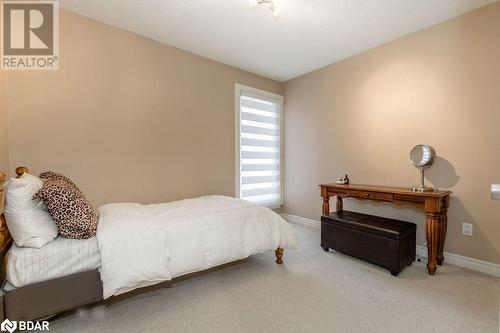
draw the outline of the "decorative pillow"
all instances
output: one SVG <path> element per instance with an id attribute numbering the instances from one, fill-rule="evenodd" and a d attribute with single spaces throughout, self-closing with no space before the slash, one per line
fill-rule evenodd
<path id="1" fill-rule="evenodd" d="M 65 176 L 57 172 L 52 171 L 48 171 L 40 174 L 39 177 L 44 180 L 63 180 L 77 187 L 73 182 L 72 180 Z"/>
<path id="2" fill-rule="evenodd" d="M 47 179 L 38 193 L 35 194 L 34 198 L 41 198 L 46 205 L 56 224 L 60 235 L 67 238 L 82 239 L 86 239 L 96 235 L 98 221 L 98 217 L 89 201 L 85 197 L 84 195 L 74 183 L 66 177 L 52 172 L 49 176 L 59 175 L 54 179 Z M 41 175 L 47 176 L 48 172 Z"/>
<path id="3" fill-rule="evenodd" d="M 45 205 L 41 199 L 33 199 L 33 196 L 43 187 L 43 181 L 37 177 L 25 172 L 21 177 L 12 179 L 4 185 L 5 201 L 5 215 L 8 229 L 13 239 L 17 246 L 40 248 L 54 239 L 57 235 L 57 228 Z"/>

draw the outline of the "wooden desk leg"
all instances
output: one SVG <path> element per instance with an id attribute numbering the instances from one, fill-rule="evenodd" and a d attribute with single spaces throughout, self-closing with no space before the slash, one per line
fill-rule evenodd
<path id="1" fill-rule="evenodd" d="M 437 268 L 436 261 L 437 250 L 438 238 L 438 231 L 439 233 L 438 226 L 440 213 L 432 212 L 427 212 L 426 230 L 426 234 L 428 251 L 428 261 L 427 266 L 429 275 L 434 275 Z"/>
<path id="2" fill-rule="evenodd" d="M 449 205 L 449 196 L 443 200 L 442 207 L 439 216 L 439 235 L 437 247 L 437 257 L 436 255 L 437 264 L 441 266 L 444 261 L 444 245 L 446 237 L 447 229 L 447 213 Z"/>
<path id="3" fill-rule="evenodd" d="M 276 262 L 278 264 L 283 264 L 283 259 L 282 261 L 284 250 L 284 249 L 279 247 L 275 250 Z"/>
<path id="4" fill-rule="evenodd" d="M 329 202 L 329 196 L 325 196 L 327 197 L 323 197 L 323 201 L 322 212 L 323 215 L 328 215 L 330 213 Z"/>
<path id="5" fill-rule="evenodd" d="M 341 197 L 337 195 L 336 210 L 338 211 L 342 211 L 343 209 L 343 201 L 342 197 Z"/>

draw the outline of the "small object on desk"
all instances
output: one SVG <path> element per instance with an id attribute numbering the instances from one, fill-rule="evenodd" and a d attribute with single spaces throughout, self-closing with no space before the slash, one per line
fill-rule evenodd
<path id="1" fill-rule="evenodd" d="M 344 175 L 340 175 L 339 178 L 340 179 L 336 181 L 336 184 L 341 185 L 348 185 L 349 183 L 349 178 L 347 174 L 346 173 L 344 177 Z"/>

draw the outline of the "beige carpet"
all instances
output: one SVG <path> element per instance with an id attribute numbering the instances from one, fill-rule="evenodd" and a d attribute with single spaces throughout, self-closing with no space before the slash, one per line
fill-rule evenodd
<path id="1" fill-rule="evenodd" d="M 285 264 L 281 266 L 275 264 L 271 253 L 255 256 L 240 264 L 174 284 L 172 288 L 164 288 L 130 298 L 109 306 L 101 305 L 50 321 L 50 332 L 455 332 L 499 332 L 499 283 L 495 278 L 449 265 L 442 266 L 435 277 L 427 276 L 424 263 L 415 263 L 395 278 L 389 272 L 372 265 L 333 252 L 325 253 L 319 246 L 319 229 L 294 224 L 300 238 L 301 251 L 285 251 Z"/>

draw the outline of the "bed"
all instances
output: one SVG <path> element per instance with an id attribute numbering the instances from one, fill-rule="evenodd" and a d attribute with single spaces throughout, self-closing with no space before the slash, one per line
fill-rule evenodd
<path id="1" fill-rule="evenodd" d="M 13 244 L 9 251 L 6 270 L 7 276 L 7 284 L 5 289 L 10 290 L 20 288 L 41 282 L 55 279 L 82 272 L 95 270 L 100 267 L 100 255 L 96 237 L 85 239 L 70 239 L 58 236 L 55 240 L 39 249 L 28 247 L 20 247 Z"/>
<path id="2" fill-rule="evenodd" d="M 198 272 L 207 271 L 220 266 L 239 261 L 252 255 L 270 250 L 275 250 L 276 263 L 282 264 L 284 248 L 298 248 L 296 235 L 290 225 L 277 214 L 266 208 L 238 199 L 221 196 L 207 196 L 161 204 L 145 205 L 126 203 L 105 205 L 99 208 L 99 222 L 96 236 L 85 240 L 68 239 L 58 236 L 55 240 L 39 249 L 15 246 L 10 237 L 3 213 L 3 194 L 1 188 L 6 176 L 0 172 L 0 257 L 2 261 L 0 276 L 3 288 L 0 314 L 11 320 L 33 320 L 52 315 L 81 306 L 113 298 L 119 295 Z M 25 167 L 16 168 L 17 177 L 28 171 Z"/>

